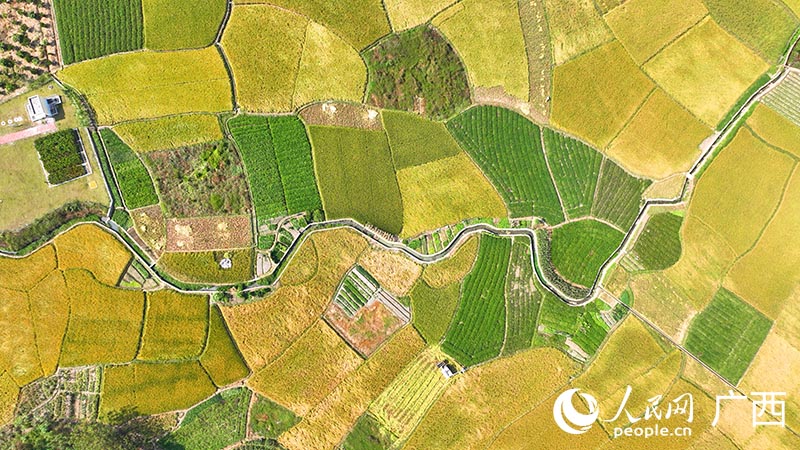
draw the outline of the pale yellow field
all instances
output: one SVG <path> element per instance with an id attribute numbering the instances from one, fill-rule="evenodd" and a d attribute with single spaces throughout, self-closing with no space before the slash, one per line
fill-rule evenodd
<path id="1" fill-rule="evenodd" d="M 13 418 L 19 392 L 19 388 L 11 377 L 7 372 L 3 372 L 0 376 L 0 424 L 8 424 Z"/>
<path id="2" fill-rule="evenodd" d="M 545 0 L 545 6 L 552 43 L 554 63 L 559 66 L 572 58 L 613 39 L 613 37 L 596 8 L 592 0 Z"/>
<path id="3" fill-rule="evenodd" d="M 604 18 L 616 36 L 638 64 L 642 64 L 677 37 L 702 19 L 708 12 L 701 0 L 629 0 L 606 14 Z"/>
<path id="4" fill-rule="evenodd" d="M 552 111 L 551 119 L 553 124 L 585 139 L 599 148 L 605 148 L 613 138 L 625 125 L 644 101 L 653 88 L 653 84 L 637 66 L 618 41 L 614 41 L 556 68 L 554 73 Z"/>
<path id="5" fill-rule="evenodd" d="M 312 279 L 319 269 L 319 262 L 313 239 L 308 239 L 303 242 L 292 256 L 291 261 L 280 275 L 281 284 L 289 286 L 300 285 L 307 282 Z"/>
<path id="6" fill-rule="evenodd" d="M 634 295 L 636 310 L 669 335 L 676 339 L 684 335 L 692 318 L 697 312 L 690 301 L 682 294 L 680 289 L 672 283 L 670 279 L 660 272 L 635 275 L 630 282 L 630 287 Z"/>
<path id="7" fill-rule="evenodd" d="M 792 122 L 763 103 L 759 103 L 747 121 L 748 126 L 760 137 L 769 143 L 786 151 L 792 153 L 796 156 L 800 157 L 800 128 Z"/>
<path id="8" fill-rule="evenodd" d="M 44 375 L 48 376 L 55 373 L 60 356 L 62 341 L 66 330 L 69 317 L 70 302 L 63 273 L 59 271 L 54 271 L 28 293 L 29 297 L 32 323 L 36 339 L 36 344 Z"/>
<path id="9" fill-rule="evenodd" d="M 223 137 L 217 116 L 202 114 L 176 116 L 146 121 L 128 122 L 115 126 L 114 130 L 119 136 L 124 141 L 135 151 L 144 152 L 175 148 L 219 140 Z"/>
<path id="10" fill-rule="evenodd" d="M 422 273 L 422 268 L 408 257 L 398 252 L 392 252 L 371 247 L 359 259 L 359 264 L 372 274 L 384 289 L 397 296 L 405 296 Z"/>
<path id="11" fill-rule="evenodd" d="M 478 235 L 474 235 L 462 243 L 448 258 L 425 267 L 422 277 L 425 282 L 432 287 L 438 289 L 444 288 L 453 283 L 460 282 L 472 268 L 477 254 L 479 239 Z"/>
<path id="12" fill-rule="evenodd" d="M 528 65 L 524 39 L 522 33 L 516 0 L 463 0 L 435 18 L 433 24 L 441 30 L 450 41 L 463 60 L 473 86 L 487 87 L 502 86 L 505 92 L 523 101 L 527 101 L 529 97 Z"/>
<path id="13" fill-rule="evenodd" d="M 298 72 L 298 65 L 303 49 L 303 42 L 309 21 L 305 17 L 284 9 L 267 5 L 238 5 L 233 8 L 233 12 L 222 38 L 222 45 L 232 67 L 237 93 L 237 101 L 246 111 L 263 112 L 290 111 L 293 106 L 294 83 Z"/>
<path id="14" fill-rule="evenodd" d="M 797 231 L 800 227 L 800 175 L 795 171 L 777 213 L 767 226 L 755 247 L 735 264 L 729 273 L 725 284 L 728 288 L 760 310 L 769 317 L 774 319 L 783 307 L 789 296 L 800 282 L 800 247 L 798 243 Z"/>
<path id="15" fill-rule="evenodd" d="M 293 95 L 293 105 L 295 109 L 313 101 L 334 99 L 341 100 L 360 101 L 363 95 L 367 76 L 367 70 L 364 62 L 357 51 L 347 43 L 327 28 L 314 22 L 309 22 L 306 30 L 303 49 Z"/>
<path id="16" fill-rule="evenodd" d="M 54 240 L 60 269 L 65 270 L 73 268 L 83 268 L 92 272 L 97 280 L 105 284 L 113 286 L 117 284 L 130 262 L 132 257 L 127 248 L 106 231 L 98 226 L 92 224 L 78 225 L 69 232 L 59 236 Z M 92 251 L 87 251 L 88 247 Z"/>
<path id="17" fill-rule="evenodd" d="M 319 269 L 310 280 L 302 284 L 293 286 L 283 286 L 262 300 L 247 304 L 221 308 L 227 323 L 249 366 L 255 370 L 262 368 L 268 364 L 284 350 L 318 319 L 325 307 L 331 300 L 341 279 L 367 246 L 365 239 L 347 228 L 314 233 L 311 238 L 316 249 L 319 263 Z"/>
<path id="18" fill-rule="evenodd" d="M 99 124 L 112 124 L 124 121 L 193 112 L 217 112 L 232 109 L 231 88 L 230 81 L 219 53 L 214 46 L 200 50 L 157 52 L 147 51 L 119 54 L 83 62 L 66 67 L 58 73 L 61 80 L 84 94 L 95 109 Z"/>
<path id="19" fill-rule="evenodd" d="M 749 130 L 741 128 L 733 140 L 713 161 L 697 183 L 689 209 L 689 215 L 694 216 L 722 235 L 739 255 L 750 247 L 764 228 L 778 204 L 789 176 L 795 162 L 789 157 L 772 149 L 753 136 Z"/>
<path id="20" fill-rule="evenodd" d="M 507 213 L 505 205 L 496 191 L 466 154 L 462 152 L 455 156 L 399 170 L 397 176 L 403 202 L 403 228 L 400 237 L 409 237 L 469 218 L 486 217 L 505 217 Z"/>
<path id="21" fill-rule="evenodd" d="M 466 372 L 453 382 L 423 420 L 410 438 L 405 449 L 455 448 L 485 448 L 496 434 L 522 414 L 530 410 L 556 392 L 562 391 L 577 368 L 575 363 L 562 353 L 552 348 L 537 348 L 494 361 Z"/>
<path id="22" fill-rule="evenodd" d="M 0 307 L 0 371 L 6 371 L 13 379 L 18 386 L 22 386 L 42 376 L 43 372 L 36 346 L 35 335 L 29 307 L 28 297 L 23 293 L 0 288 L 0 298 L 4 299 Z"/>
<path id="23" fill-rule="evenodd" d="M 385 0 L 384 4 L 390 19 L 391 24 L 394 31 L 400 31 L 408 29 L 426 22 L 437 13 L 445 8 L 453 2 L 450 0 Z"/>
<path id="24" fill-rule="evenodd" d="M 714 127 L 733 106 L 739 97 L 769 66 L 749 49 L 722 29 L 711 19 L 707 18 L 690 30 L 644 65 L 644 70 L 669 94 L 710 127 Z"/>
<path id="25" fill-rule="evenodd" d="M 341 441 L 358 419 L 367 409 L 369 405 L 391 382 L 410 361 L 424 349 L 424 342 L 417 332 L 411 326 L 407 326 L 395 334 L 393 338 L 379 349 L 362 365 L 343 381 L 306 416 L 303 421 L 280 437 L 280 443 L 290 449 L 303 450 L 311 448 L 332 448 Z"/>
<path id="26" fill-rule="evenodd" d="M 279 357 L 270 365 L 259 371 L 248 381 L 248 385 L 261 394 L 285 406 L 301 416 L 305 415 L 324 398 L 344 379 L 363 362 L 357 353 L 349 347 L 345 341 L 322 320 L 318 320 L 310 329 L 298 339 Z"/>
<path id="27" fill-rule="evenodd" d="M 712 133 L 710 129 L 675 102 L 660 89 L 656 89 L 642 107 L 610 145 L 606 154 L 635 174 L 656 179 L 662 179 L 674 174 L 689 170 L 694 162 L 700 155 L 699 144 Z"/>

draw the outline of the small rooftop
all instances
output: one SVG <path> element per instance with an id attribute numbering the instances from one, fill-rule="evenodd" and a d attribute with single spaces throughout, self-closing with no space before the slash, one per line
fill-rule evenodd
<path id="1" fill-rule="evenodd" d="M 57 95 L 48 97 L 44 99 L 38 95 L 27 98 L 26 107 L 31 122 L 35 122 L 50 117 L 54 117 L 58 112 L 57 105 L 61 104 L 61 98 Z"/>

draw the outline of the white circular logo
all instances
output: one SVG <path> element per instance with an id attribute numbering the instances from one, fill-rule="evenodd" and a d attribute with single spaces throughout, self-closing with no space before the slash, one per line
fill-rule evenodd
<path id="1" fill-rule="evenodd" d="M 579 393 L 582 399 L 586 402 L 589 412 L 585 414 L 578 412 L 574 407 L 572 401 L 575 394 L 580 390 L 575 388 L 566 391 L 559 395 L 555 402 L 553 409 L 553 416 L 556 423 L 563 431 L 575 435 L 584 433 L 589 430 L 599 415 L 599 410 L 596 399 L 589 394 L 583 393 Z"/>

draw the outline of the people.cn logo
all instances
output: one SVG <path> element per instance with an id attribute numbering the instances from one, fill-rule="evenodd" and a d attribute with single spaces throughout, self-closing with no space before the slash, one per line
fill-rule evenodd
<path id="1" fill-rule="evenodd" d="M 555 402 L 553 409 L 553 416 L 556 423 L 562 430 L 568 433 L 576 435 L 586 433 L 598 418 L 599 412 L 597 401 L 592 395 L 584 393 L 578 393 L 579 389 L 575 388 L 566 391 L 559 395 Z M 573 404 L 573 398 L 577 392 L 584 401 L 588 409 L 588 414 L 584 414 L 576 410 Z"/>

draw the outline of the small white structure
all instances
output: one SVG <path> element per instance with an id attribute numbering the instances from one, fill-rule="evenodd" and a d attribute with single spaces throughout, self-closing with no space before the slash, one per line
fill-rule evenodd
<path id="1" fill-rule="evenodd" d="M 223 258 L 219 263 L 220 268 L 224 270 L 227 270 L 232 268 L 232 260 L 229 258 Z"/>
<path id="2" fill-rule="evenodd" d="M 441 371 L 446 380 L 454 376 L 454 373 L 447 361 L 442 361 L 437 364 L 437 366 Z"/>
<path id="3" fill-rule="evenodd" d="M 58 106 L 62 103 L 59 95 L 57 95 L 48 97 L 44 99 L 38 95 L 29 97 L 26 104 L 26 108 L 31 122 L 35 122 L 50 117 L 55 117 L 58 113 Z"/>

